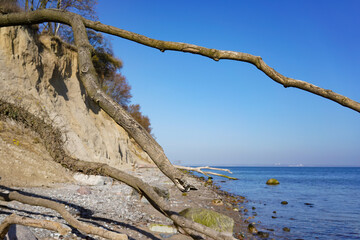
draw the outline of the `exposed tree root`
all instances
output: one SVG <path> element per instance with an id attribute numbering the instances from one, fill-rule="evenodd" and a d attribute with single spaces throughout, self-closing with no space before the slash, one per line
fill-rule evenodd
<path id="1" fill-rule="evenodd" d="M 60 233 L 61 235 L 65 235 L 69 233 L 71 230 L 70 228 L 66 227 L 59 223 L 53 221 L 45 220 L 34 219 L 26 217 L 15 215 L 17 214 L 12 214 L 4 219 L 4 220 L 0 225 L 0 239 L 4 239 L 4 238 L 9 230 L 10 226 L 13 224 L 15 224 L 27 226 L 46 229 Z"/>
<path id="2" fill-rule="evenodd" d="M 195 171 L 204 175 L 207 176 L 211 175 L 218 176 L 226 178 L 233 180 L 239 180 L 236 178 L 232 177 L 222 174 L 206 171 L 202 171 L 202 169 L 208 169 L 220 171 L 225 171 L 231 174 L 233 173 L 228 169 L 226 169 L 211 167 L 207 166 L 201 167 L 188 167 L 184 166 L 174 165 L 175 168 L 191 171 Z"/>
<path id="3" fill-rule="evenodd" d="M 40 206 L 52 209 L 58 212 L 63 218 L 66 221 L 72 226 L 82 232 L 88 234 L 96 235 L 107 239 L 126 240 L 128 239 L 127 235 L 109 231 L 102 228 L 95 227 L 85 223 L 79 221 L 72 216 L 66 209 L 64 205 L 50 200 L 33 197 L 27 196 L 14 191 L 6 194 L 4 193 L 0 193 L 0 200 L 5 201 L 17 201 L 22 203 L 31 205 L 36 206 Z M 45 221 L 41 221 L 37 222 L 37 220 L 29 221 L 26 219 L 25 223 L 29 222 L 33 224 L 37 227 L 49 229 L 51 226 L 50 230 L 59 230 L 64 233 L 65 229 L 60 224 L 48 221 L 48 223 Z M 6 218 L 0 226 L 0 234 L 2 225 L 6 226 L 14 223 L 7 223 Z M 21 217 L 13 217 L 9 220 L 21 220 Z M 18 224 L 22 224 L 21 222 Z"/>
<path id="4" fill-rule="evenodd" d="M 194 222 L 179 215 L 178 213 L 174 212 L 166 201 L 156 193 L 152 186 L 151 186 L 140 179 L 110 166 L 106 164 L 83 161 L 71 157 L 66 154 L 63 148 L 63 144 L 60 131 L 54 128 L 43 120 L 35 116 L 22 108 L 6 102 L 0 99 L 0 117 L 7 117 L 23 123 L 27 127 L 38 133 L 48 151 L 55 161 L 59 163 L 63 166 L 73 171 L 88 174 L 93 174 L 107 176 L 111 177 L 132 187 L 147 199 L 151 205 L 161 213 L 172 220 L 176 226 L 185 230 L 187 229 L 191 229 L 191 235 L 196 232 L 204 235 L 208 238 L 217 239 L 234 239 L 233 237 L 216 231 L 203 225 Z M 0 194 L 0 200 L 5 198 L 19 201 L 21 194 L 14 192 L 7 195 Z M 42 205 L 58 211 L 61 207 L 51 205 L 51 201 L 40 199 Z M 25 196 L 20 199 L 25 200 L 27 204 L 37 205 L 38 202 Z M 67 215 L 62 216 L 66 221 L 71 220 L 70 218 L 66 219 L 64 218 L 69 216 Z M 82 231 L 83 227 L 78 229 Z M 78 228 L 76 224 L 75 228 Z"/>

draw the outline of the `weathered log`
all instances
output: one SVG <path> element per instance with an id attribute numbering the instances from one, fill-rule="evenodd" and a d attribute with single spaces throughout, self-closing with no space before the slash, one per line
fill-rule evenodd
<path id="1" fill-rule="evenodd" d="M 39 198 L 27 196 L 19 193 L 15 191 L 8 193 L 0 193 L 0 200 L 5 201 L 17 201 L 22 203 L 31 205 L 36 206 L 40 206 L 52 209 L 58 212 L 63 218 L 66 221 L 72 226 L 82 232 L 89 234 L 95 235 L 109 239 L 126 240 L 128 239 L 127 235 L 109 231 L 102 228 L 92 226 L 88 224 L 79 221 L 72 216 L 66 209 L 64 205 L 50 200 Z M 44 225 L 43 229 L 44 228 L 49 225 Z"/>
<path id="2" fill-rule="evenodd" d="M 2 223 L 0 225 L 0 239 L 4 239 L 4 238 L 9 230 L 9 229 L 12 224 L 16 224 L 20 225 L 46 229 L 60 233 L 61 235 L 65 235 L 69 233 L 71 230 L 70 228 L 66 227 L 61 224 L 57 222 L 47 220 L 35 219 L 30 218 L 22 216 L 19 216 L 15 214 L 12 214 L 4 219 Z"/>
<path id="3" fill-rule="evenodd" d="M 176 168 L 190 171 L 194 171 L 202 174 L 206 176 L 212 175 L 217 176 L 223 177 L 226 178 L 233 180 L 238 180 L 237 178 L 228 176 L 223 174 L 216 173 L 214 172 L 204 171 L 201 169 L 210 169 L 220 171 L 225 171 L 231 174 L 233 173 L 228 169 L 218 168 L 206 166 L 200 167 L 188 167 L 184 166 L 174 165 Z"/>

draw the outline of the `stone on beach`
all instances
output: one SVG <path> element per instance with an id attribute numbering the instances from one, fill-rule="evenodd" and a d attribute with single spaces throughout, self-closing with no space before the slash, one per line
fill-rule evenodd
<path id="1" fill-rule="evenodd" d="M 9 230 L 4 239 L 7 240 L 15 240 L 13 239 L 20 240 L 36 240 L 38 239 L 32 232 L 28 227 L 16 224 L 12 224 L 9 229 Z"/>
<path id="2" fill-rule="evenodd" d="M 170 225 L 156 224 L 153 223 L 149 225 L 149 228 L 151 231 L 165 233 L 177 233 L 177 229 L 173 226 Z"/>
<path id="3" fill-rule="evenodd" d="M 231 218 L 225 215 L 218 213 L 214 211 L 202 208 L 189 208 L 185 209 L 179 213 L 180 215 L 192 220 L 195 222 L 202 224 L 215 230 L 221 232 L 227 232 L 232 234 L 234 225 L 234 220 Z"/>
<path id="4" fill-rule="evenodd" d="M 97 175 L 87 175 L 80 173 L 75 173 L 73 177 L 79 183 L 83 185 L 98 186 L 100 186 L 110 184 L 113 182 L 112 178 L 108 177 L 101 176 Z"/>
<path id="5" fill-rule="evenodd" d="M 277 179 L 271 178 L 265 183 L 268 185 L 278 185 L 279 183 L 279 181 Z"/>
<path id="6" fill-rule="evenodd" d="M 78 188 L 77 193 L 79 193 L 81 195 L 87 195 L 91 194 L 91 192 L 90 188 L 85 186 L 80 186 L 82 187 Z"/>

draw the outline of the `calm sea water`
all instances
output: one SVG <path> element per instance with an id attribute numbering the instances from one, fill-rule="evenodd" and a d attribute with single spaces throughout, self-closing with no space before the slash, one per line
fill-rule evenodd
<path id="1" fill-rule="evenodd" d="M 213 179 L 222 189 L 232 193 L 244 196 L 249 200 L 247 218 L 256 215 L 250 222 L 262 222 L 257 224 L 259 229 L 270 232 L 270 238 L 281 239 L 360 239 L 360 168 L 290 167 L 226 167 L 233 172 L 233 176 L 239 178 L 239 180 L 225 180 L 217 177 Z M 269 186 L 264 183 L 270 178 L 275 178 L 279 180 L 280 184 L 275 186 Z M 284 227 L 290 228 L 290 232 L 283 232 Z M 282 205 L 281 201 L 287 201 L 288 205 Z M 255 207 L 254 211 L 251 207 Z M 274 231 L 266 230 L 273 229 Z"/>

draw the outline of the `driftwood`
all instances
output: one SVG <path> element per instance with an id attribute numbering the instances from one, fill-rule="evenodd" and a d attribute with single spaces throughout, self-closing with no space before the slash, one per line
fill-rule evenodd
<path id="1" fill-rule="evenodd" d="M 208 169 L 220 171 L 224 171 L 229 173 L 232 174 L 232 173 L 229 169 L 225 169 L 212 167 L 207 166 L 199 167 L 188 167 L 184 166 L 174 165 L 176 168 L 190 171 L 194 171 L 202 174 L 209 177 L 209 175 L 219 176 L 222 177 L 233 180 L 238 180 L 237 178 L 231 177 L 226 175 L 213 172 L 206 171 L 202 171 L 202 169 Z"/>
<path id="2" fill-rule="evenodd" d="M 66 209 L 64 205 L 50 200 L 39 198 L 27 196 L 14 191 L 6 194 L 4 193 L 0 193 L 0 200 L 5 201 L 17 201 L 22 203 L 31 205 L 36 206 L 40 206 L 52 209 L 58 212 L 63 218 L 66 221 L 72 226 L 77 229 L 87 234 L 97 235 L 98 236 L 109 239 L 124 240 L 128 239 L 127 235 L 108 231 L 102 228 L 92 226 L 88 224 L 79 221 L 72 216 Z M 21 224 L 36 227 L 46 228 L 47 229 L 59 231 L 59 232 L 64 234 L 65 228 L 61 226 L 60 227 L 58 223 L 34 220 L 30 221 L 29 219 L 21 220 L 21 218 L 11 215 L 8 220 L 6 218 L 0 226 L 0 240 L 1 238 L 1 233 L 6 231 L 1 228 L 6 229 L 12 223 Z M 33 225 L 28 225 L 31 223 Z"/>
<path id="3" fill-rule="evenodd" d="M 45 220 L 34 219 L 26 217 L 15 215 L 17 214 L 12 214 L 4 219 L 4 220 L 0 225 L 0 239 L 4 239 L 4 238 L 9 230 L 10 226 L 13 224 L 15 224 L 27 226 L 46 229 L 60 233 L 61 235 L 65 235 L 69 233 L 71 230 L 70 228 L 66 227 L 59 223 L 53 221 Z"/>

